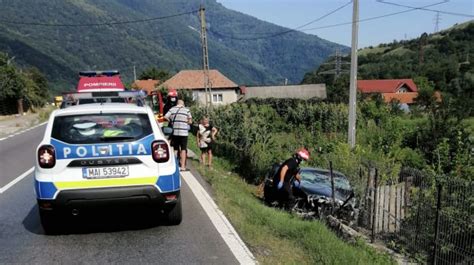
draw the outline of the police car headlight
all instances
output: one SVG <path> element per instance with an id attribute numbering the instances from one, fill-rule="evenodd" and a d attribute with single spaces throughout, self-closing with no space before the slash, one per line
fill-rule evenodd
<path id="1" fill-rule="evenodd" d="M 168 161 L 170 156 L 169 153 L 169 148 L 166 142 L 162 140 L 160 140 L 152 142 L 152 156 L 155 162 L 160 163 L 166 162 Z"/>
<path id="2" fill-rule="evenodd" d="M 38 149 L 37 160 L 38 158 L 38 163 L 41 168 L 53 168 L 55 165 L 56 161 L 55 154 L 55 150 L 53 146 L 49 145 L 43 145 Z"/>

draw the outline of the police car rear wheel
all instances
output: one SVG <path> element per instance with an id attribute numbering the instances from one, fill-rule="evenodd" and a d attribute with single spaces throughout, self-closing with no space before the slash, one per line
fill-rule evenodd
<path id="1" fill-rule="evenodd" d="M 42 210 L 40 209 L 39 211 L 41 224 L 43 228 L 45 234 L 50 235 L 52 235 L 59 234 L 61 230 L 61 227 L 56 216 L 53 212 L 49 211 Z"/>
<path id="2" fill-rule="evenodd" d="M 173 207 L 173 208 L 166 212 L 164 213 L 167 214 L 166 218 L 168 226 L 169 225 L 178 225 L 181 223 L 182 219 L 182 206 L 181 197 L 179 197 L 176 203 Z"/>

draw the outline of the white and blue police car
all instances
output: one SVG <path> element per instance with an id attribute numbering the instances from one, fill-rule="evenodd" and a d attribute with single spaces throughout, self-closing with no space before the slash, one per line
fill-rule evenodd
<path id="1" fill-rule="evenodd" d="M 41 222 L 46 233 L 56 233 L 60 219 L 64 214 L 77 215 L 84 209 L 91 207 L 107 207 L 111 205 L 131 202 L 151 206 L 164 214 L 169 224 L 179 224 L 182 219 L 182 212 L 180 192 L 181 182 L 178 166 L 163 132 L 154 119 L 153 111 L 148 107 L 137 104 L 115 103 L 92 103 L 76 105 L 54 111 L 49 118 L 44 137 L 38 147 L 35 171 L 35 187 Z M 108 92 L 108 98 L 111 94 L 119 92 Z M 92 102 L 104 102 L 96 99 Z M 88 95 L 80 94 L 84 98 Z M 91 93 L 88 97 L 95 97 Z"/>

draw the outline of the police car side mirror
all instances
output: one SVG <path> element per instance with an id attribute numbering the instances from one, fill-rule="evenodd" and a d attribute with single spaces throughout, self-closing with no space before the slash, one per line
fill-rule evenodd
<path id="1" fill-rule="evenodd" d="M 173 132 L 173 128 L 166 126 L 161 128 L 163 129 L 162 130 L 165 136 L 170 136 Z"/>

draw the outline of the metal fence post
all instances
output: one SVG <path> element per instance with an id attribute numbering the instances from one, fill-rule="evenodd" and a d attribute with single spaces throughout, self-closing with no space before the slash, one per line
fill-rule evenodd
<path id="1" fill-rule="evenodd" d="M 372 227 L 371 242 L 373 243 L 375 239 L 376 220 L 378 219 L 376 218 L 377 212 L 377 194 L 378 176 L 378 170 L 376 167 L 375 171 L 374 182 L 374 193 L 373 206 L 372 223 Z"/>
<path id="2" fill-rule="evenodd" d="M 331 214 L 334 214 L 335 208 L 335 188 L 334 183 L 333 168 L 332 161 L 329 161 L 330 171 L 331 182 L 332 196 L 332 207 Z"/>
<path id="3" fill-rule="evenodd" d="M 419 191 L 417 210 L 416 216 L 415 231 L 415 236 L 414 240 L 413 245 L 417 245 L 420 231 L 419 232 L 420 226 L 420 218 L 421 204 L 423 192 L 422 193 L 421 184 L 418 193 Z"/>
<path id="4" fill-rule="evenodd" d="M 371 177 L 372 177 L 371 173 L 371 169 L 369 166 L 367 169 L 367 181 L 366 186 L 364 199 L 365 207 L 363 219 L 363 225 L 365 225 L 368 229 L 371 224 L 373 210 L 372 209 L 373 203 L 371 195 L 372 195 L 372 190 L 370 186 L 371 182 Z"/>
<path id="5" fill-rule="evenodd" d="M 437 196 L 436 216 L 435 225 L 435 234 L 433 242 L 434 247 L 433 248 L 433 258 L 432 256 L 433 264 L 436 265 L 437 263 L 437 252 L 438 248 L 439 232 L 439 225 L 440 217 L 441 205 L 442 189 L 442 185 L 438 183 L 437 188 L 438 193 Z"/>

